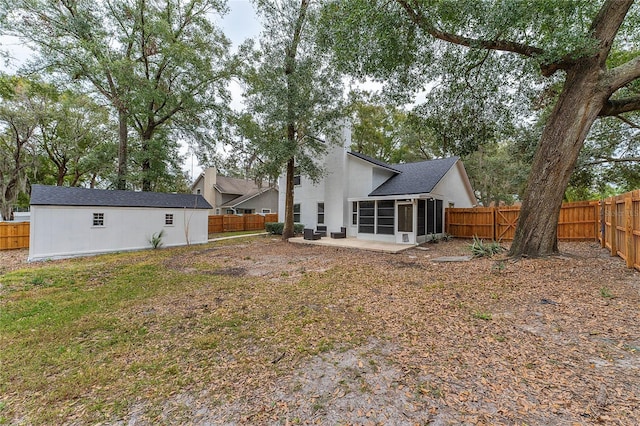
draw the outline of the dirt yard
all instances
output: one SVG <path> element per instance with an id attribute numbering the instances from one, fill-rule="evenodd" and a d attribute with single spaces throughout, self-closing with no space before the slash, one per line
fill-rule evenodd
<path id="1" fill-rule="evenodd" d="M 499 256 L 454 263 L 433 263 L 436 257 L 470 254 L 467 241 L 440 242 L 394 255 L 324 247 L 286 244 L 272 238 L 259 238 L 177 251 L 162 262 L 167 270 L 189 274 L 240 277 L 253 284 L 223 292 L 203 287 L 177 298 L 158 298 L 143 313 L 152 312 L 160 329 L 163 318 L 183 318 L 183 328 L 167 337 L 176 346 L 203 337 L 192 329 L 208 315 L 235 312 L 246 322 L 228 332 L 248 333 L 241 346 L 216 352 L 215 360 L 200 368 L 196 358 L 186 361 L 207 374 L 199 383 L 175 389 L 155 411 L 149 409 L 150 400 L 141 394 L 119 419 L 111 419 L 107 424 L 275 424 L 440 425 L 467 424 L 543 425 L 640 424 L 640 273 L 625 268 L 624 263 L 593 243 L 561 243 L 561 255 L 546 259 L 509 260 Z M 22 266 L 19 252 L 0 252 L 0 274 Z M 298 325 L 290 329 L 284 322 L 292 320 Z"/>

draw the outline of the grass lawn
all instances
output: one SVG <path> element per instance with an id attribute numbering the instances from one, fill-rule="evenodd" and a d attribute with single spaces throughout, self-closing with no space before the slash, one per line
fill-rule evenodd
<path id="1" fill-rule="evenodd" d="M 599 423 L 640 424 L 640 274 L 624 268 L 623 262 L 590 243 L 562 244 L 563 256 L 546 259 L 477 259 L 463 263 L 432 263 L 436 256 L 469 254 L 468 242 L 457 241 L 435 244 L 394 255 L 324 247 L 288 244 L 269 236 L 215 242 L 198 246 L 144 251 L 24 265 L 0 273 L 0 424 L 230 424 L 428 424 L 595 424 Z"/>

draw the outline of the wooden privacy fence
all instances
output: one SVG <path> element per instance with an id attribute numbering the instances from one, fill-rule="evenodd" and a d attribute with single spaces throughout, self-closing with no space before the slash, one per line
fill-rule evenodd
<path id="1" fill-rule="evenodd" d="M 600 231 L 599 239 L 603 248 L 605 247 L 610 250 L 612 256 L 618 256 L 625 260 L 628 267 L 640 270 L 640 190 L 636 190 L 628 193 L 606 199 L 601 203 L 600 210 Z"/>
<path id="2" fill-rule="evenodd" d="M 264 230 L 266 222 L 275 222 L 278 220 L 278 216 L 275 212 L 270 214 L 262 215 L 255 214 L 237 215 L 210 215 L 208 218 L 208 233 L 216 233 L 236 231 L 259 230 Z"/>
<path id="3" fill-rule="evenodd" d="M 479 238 L 497 240 L 512 240 L 515 234 L 515 230 L 520 210 L 519 206 L 504 206 L 502 207 L 450 208 L 446 209 L 446 232 L 456 237 L 465 238 L 471 238 L 475 236 Z M 558 226 L 558 239 L 565 241 L 575 241 L 594 240 L 598 238 L 599 224 L 599 201 L 566 203 L 561 208 Z"/>
<path id="4" fill-rule="evenodd" d="M 29 248 L 30 228 L 30 222 L 0 222 L 0 250 L 24 248 Z"/>

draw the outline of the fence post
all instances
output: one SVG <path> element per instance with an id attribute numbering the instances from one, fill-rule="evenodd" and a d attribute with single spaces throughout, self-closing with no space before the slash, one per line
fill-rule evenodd
<path id="1" fill-rule="evenodd" d="M 605 248 L 606 246 L 606 217 L 605 219 L 606 202 L 604 198 L 600 200 L 600 228 L 601 244 L 601 248 Z"/>
<path id="2" fill-rule="evenodd" d="M 497 217 L 498 219 L 497 211 L 498 207 L 493 207 L 492 210 L 492 241 L 497 241 Z"/>
<path id="3" fill-rule="evenodd" d="M 626 254 L 626 264 L 628 268 L 634 268 L 634 261 L 635 257 L 633 239 L 633 203 L 630 192 L 625 198 L 625 232 Z"/>
<path id="4" fill-rule="evenodd" d="M 617 197 L 611 197 L 611 226 L 610 224 L 611 230 L 611 256 L 617 256 Z"/>

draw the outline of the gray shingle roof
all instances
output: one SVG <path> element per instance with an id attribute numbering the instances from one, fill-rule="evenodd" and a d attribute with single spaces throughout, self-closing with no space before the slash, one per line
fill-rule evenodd
<path id="1" fill-rule="evenodd" d="M 415 163 L 399 164 L 394 164 L 392 167 L 400 172 L 390 178 L 369 194 L 369 196 L 379 196 L 430 193 L 438 183 L 460 158 L 458 156 L 448 158 L 424 161 Z"/>
<path id="2" fill-rule="evenodd" d="M 268 187 L 257 191 L 247 194 L 241 196 L 233 199 L 221 206 L 221 208 L 234 208 L 239 205 L 255 197 L 263 194 L 271 190 L 276 188 Z"/>
<path id="3" fill-rule="evenodd" d="M 391 165 L 389 164 L 368 156 L 364 154 L 357 152 L 350 151 L 347 153 L 355 157 L 363 160 L 375 165 L 395 172 L 399 172 L 399 171 L 396 166 L 398 165 Z"/>
<path id="4" fill-rule="evenodd" d="M 32 185 L 30 205 L 86 206 L 113 207 L 136 207 L 159 208 L 182 208 L 211 209 L 212 207 L 201 195 L 127 191 L 119 190 L 109 190 L 39 185 Z"/>

